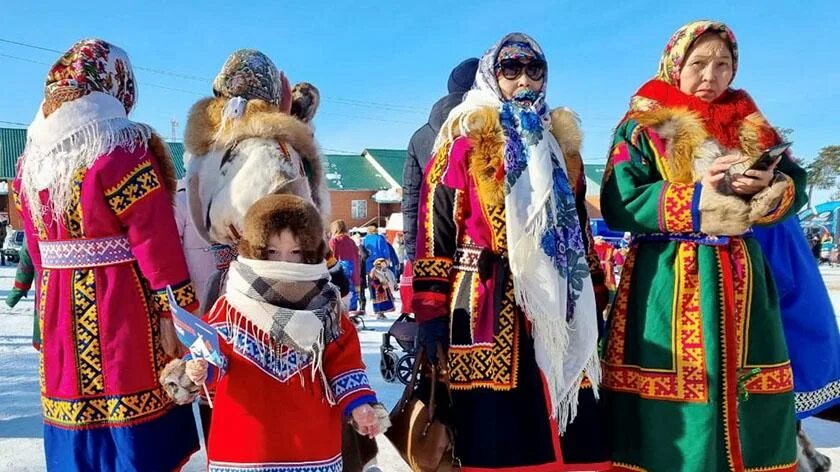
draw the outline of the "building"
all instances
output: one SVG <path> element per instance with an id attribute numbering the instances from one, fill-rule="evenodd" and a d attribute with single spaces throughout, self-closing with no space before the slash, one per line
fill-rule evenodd
<path id="1" fill-rule="evenodd" d="M 365 149 L 360 155 L 325 155 L 326 174 L 331 200 L 331 220 L 343 219 L 349 227 L 358 227 L 373 223 L 384 226 L 391 215 L 400 212 L 402 193 L 402 169 L 406 154 L 404 150 Z"/>

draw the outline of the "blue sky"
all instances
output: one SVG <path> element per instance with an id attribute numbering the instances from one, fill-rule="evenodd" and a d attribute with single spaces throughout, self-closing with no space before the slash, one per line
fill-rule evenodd
<path id="1" fill-rule="evenodd" d="M 794 129 L 795 154 L 807 161 L 824 145 L 840 144 L 840 59 L 834 39 L 840 20 L 840 3 L 833 1 L 783 2 L 755 1 L 634 2 L 392 1 L 338 1 L 274 2 L 255 0 L 242 2 L 30 1 L 2 0 L 0 11 L 0 38 L 63 51 L 81 37 L 100 37 L 127 49 L 135 67 L 160 70 L 179 75 L 137 70 L 140 98 L 132 118 L 151 124 L 169 138 L 171 118 L 180 122 L 179 137 L 190 105 L 211 91 L 211 81 L 230 52 L 248 46 L 265 51 L 293 82 L 306 80 L 318 86 L 324 99 L 316 121 L 318 139 L 327 153 L 357 152 L 366 147 L 405 148 L 412 131 L 425 122 L 430 105 L 444 93 L 449 70 L 463 58 L 479 55 L 506 32 L 522 31 L 533 35 L 543 46 L 549 61 L 549 104 L 572 107 L 580 114 L 585 134 L 584 157 L 589 162 L 604 162 L 612 128 L 623 114 L 630 95 L 655 72 L 660 53 L 673 30 L 691 19 L 714 18 L 729 23 L 739 40 L 741 62 L 734 86 L 747 89 L 773 124 Z M 59 54 L 0 42 L 0 121 L 29 123 L 39 103 L 46 70 Z"/>

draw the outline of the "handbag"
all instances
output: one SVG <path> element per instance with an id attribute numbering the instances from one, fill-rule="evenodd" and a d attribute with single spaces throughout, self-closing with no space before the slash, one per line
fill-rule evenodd
<path id="1" fill-rule="evenodd" d="M 416 357 L 411 378 L 400 400 L 389 415 L 392 425 L 385 434 L 413 472 L 456 472 L 459 468 L 455 453 L 452 429 L 439 418 L 439 403 L 442 399 L 450 403 L 448 384 L 448 373 L 445 368 L 430 363 L 421 346 Z M 418 397 L 416 389 L 418 378 L 428 372 L 432 383 L 428 401 Z M 442 348 L 438 346 L 438 360 L 446 359 Z"/>

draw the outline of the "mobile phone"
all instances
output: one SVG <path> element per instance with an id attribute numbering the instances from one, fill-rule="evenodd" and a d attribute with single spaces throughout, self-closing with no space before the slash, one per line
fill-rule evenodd
<path id="1" fill-rule="evenodd" d="M 771 147 L 764 151 L 760 157 L 752 164 L 748 170 L 754 170 L 765 171 L 792 145 L 792 142 L 786 142 Z"/>

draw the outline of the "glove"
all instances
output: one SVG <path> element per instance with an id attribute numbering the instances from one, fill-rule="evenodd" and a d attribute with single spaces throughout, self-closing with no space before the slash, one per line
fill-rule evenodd
<path id="1" fill-rule="evenodd" d="M 176 404 L 182 405 L 190 403 L 198 396 L 199 386 L 190 380 L 186 372 L 186 362 L 181 359 L 173 359 L 164 368 L 159 378 L 160 382 L 168 396 L 174 400 Z"/>
<path id="2" fill-rule="evenodd" d="M 439 317 L 420 323 L 418 329 L 418 345 L 424 348 L 428 359 L 433 363 L 437 363 L 437 346 L 439 345 L 446 351 L 449 346 L 450 325 L 448 316 Z"/>

